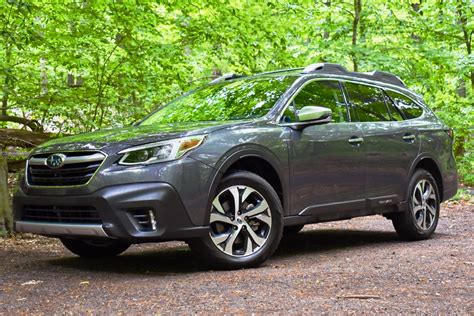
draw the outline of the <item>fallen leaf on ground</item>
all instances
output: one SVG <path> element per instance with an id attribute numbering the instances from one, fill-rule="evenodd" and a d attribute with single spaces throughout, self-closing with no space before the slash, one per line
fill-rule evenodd
<path id="1" fill-rule="evenodd" d="M 36 285 L 41 283 L 44 281 L 36 280 L 30 280 L 32 281 L 25 282 L 20 285 L 24 286 L 31 285 Z"/>

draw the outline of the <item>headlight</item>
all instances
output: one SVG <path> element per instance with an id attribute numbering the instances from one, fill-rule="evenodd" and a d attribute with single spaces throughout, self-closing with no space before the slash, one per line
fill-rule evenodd
<path id="1" fill-rule="evenodd" d="M 183 156 L 187 152 L 200 146 L 205 139 L 205 135 L 199 135 L 195 136 L 191 136 L 159 142 L 146 144 L 144 145 L 133 147 L 120 151 L 119 154 L 125 154 L 120 160 L 118 164 L 127 165 L 149 164 L 168 161 L 177 159 Z"/>

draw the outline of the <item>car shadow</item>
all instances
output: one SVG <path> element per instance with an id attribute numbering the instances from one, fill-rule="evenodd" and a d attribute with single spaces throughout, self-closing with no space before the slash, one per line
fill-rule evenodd
<path id="1" fill-rule="evenodd" d="M 400 240 L 395 232 L 383 231 L 351 230 L 337 229 L 321 229 L 317 230 L 306 230 L 294 235 L 284 236 L 274 257 L 281 257 L 292 256 L 298 254 L 312 252 L 334 252 L 346 248 L 353 248 L 372 244 L 395 243 L 400 242 Z"/>
<path id="2" fill-rule="evenodd" d="M 191 273 L 210 271 L 207 267 L 201 263 L 197 259 L 185 245 L 154 251 L 148 249 L 142 252 L 133 251 L 114 258 L 100 259 L 88 259 L 76 257 L 71 257 L 48 260 L 48 263 L 55 266 L 92 272 L 103 272 L 127 274 L 160 275 Z M 280 246 L 269 262 L 285 258 L 312 253 L 335 253 L 343 249 L 352 249 L 369 245 L 401 243 L 395 232 L 379 231 L 329 229 L 316 229 L 303 231 L 292 236 L 285 236 L 282 240 Z M 440 237 L 440 233 L 434 236 Z"/>

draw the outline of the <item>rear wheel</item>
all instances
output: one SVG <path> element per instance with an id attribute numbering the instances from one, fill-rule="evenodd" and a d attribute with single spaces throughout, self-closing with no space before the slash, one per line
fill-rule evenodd
<path id="1" fill-rule="evenodd" d="M 68 239 L 64 238 L 60 240 L 66 248 L 73 253 L 79 256 L 87 258 L 101 258 L 117 256 L 129 248 L 130 244 L 115 240 L 90 240 Z"/>
<path id="2" fill-rule="evenodd" d="M 217 191 L 217 195 L 213 197 L 210 215 L 210 233 L 205 237 L 188 241 L 193 252 L 209 265 L 216 268 L 229 269 L 256 267 L 269 258 L 277 248 L 282 235 L 282 207 L 278 195 L 270 184 L 258 175 L 244 171 L 238 171 L 224 178 Z"/>
<path id="3" fill-rule="evenodd" d="M 397 233 L 401 239 L 408 240 L 420 240 L 429 238 L 436 229 L 439 217 L 440 202 L 438 186 L 432 175 L 427 171 L 423 169 L 419 169 L 413 175 L 409 185 L 408 198 L 408 208 L 406 212 L 394 214 L 392 221 Z"/>

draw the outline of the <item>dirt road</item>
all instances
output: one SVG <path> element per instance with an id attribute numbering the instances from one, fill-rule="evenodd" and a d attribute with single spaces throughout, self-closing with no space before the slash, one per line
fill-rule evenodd
<path id="1" fill-rule="evenodd" d="M 0 240 L 0 314 L 29 313 L 123 312 L 128 313 L 256 312 L 331 313 L 337 312 L 354 313 L 449 313 L 474 314 L 474 206 L 452 204 L 443 206 L 441 220 L 434 238 L 426 241 L 406 243 L 398 240 L 389 221 L 379 216 L 355 219 L 348 221 L 307 226 L 300 234 L 283 240 L 278 252 L 262 268 L 236 271 L 206 271 L 196 261 L 184 243 L 169 243 L 134 246 L 122 256 L 110 260 L 88 261 L 73 256 L 61 247 L 57 241 L 45 238 Z"/>

